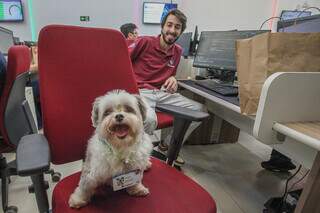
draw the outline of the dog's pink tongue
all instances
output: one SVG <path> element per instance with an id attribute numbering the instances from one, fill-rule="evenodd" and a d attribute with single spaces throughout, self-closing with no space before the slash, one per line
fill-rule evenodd
<path id="1" fill-rule="evenodd" d="M 122 138 L 123 138 L 128 135 L 129 131 L 129 128 L 127 126 L 123 125 L 120 125 L 116 127 L 115 133 L 117 137 Z"/>

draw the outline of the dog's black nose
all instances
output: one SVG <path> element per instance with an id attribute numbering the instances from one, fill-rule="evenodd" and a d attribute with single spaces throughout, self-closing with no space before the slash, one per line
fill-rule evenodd
<path id="1" fill-rule="evenodd" d="M 117 122 L 121 122 L 124 118 L 125 117 L 121 114 L 117 114 L 115 117 L 115 118 Z"/>

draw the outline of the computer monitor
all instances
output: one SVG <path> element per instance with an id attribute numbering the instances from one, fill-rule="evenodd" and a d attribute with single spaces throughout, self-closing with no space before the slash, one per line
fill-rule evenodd
<path id="1" fill-rule="evenodd" d="M 320 15 L 312 15 L 314 16 L 310 16 L 301 18 L 292 19 L 284 21 L 278 21 L 277 26 L 277 31 L 280 32 L 306 32 L 304 33 L 311 32 L 320 32 Z"/>
<path id="2" fill-rule="evenodd" d="M 183 33 L 176 42 L 176 44 L 180 45 L 182 48 L 183 49 L 182 56 L 187 57 L 188 57 L 190 53 L 189 54 L 191 42 L 192 36 L 192 32 L 186 32 L 188 33 Z"/>
<path id="3" fill-rule="evenodd" d="M 6 22 L 10 21 L 11 22 L 16 22 L 23 21 L 24 18 L 23 13 L 23 8 L 21 0 L 0 0 L 0 22 Z"/>
<path id="4" fill-rule="evenodd" d="M 194 67 L 216 69 L 224 71 L 236 71 L 235 46 L 235 41 L 239 39 L 243 39 L 248 38 L 261 33 L 270 32 L 269 30 L 249 30 L 245 31 L 201 31 L 200 39 L 193 64 Z"/>
<path id="5" fill-rule="evenodd" d="M 306 11 L 290 10 L 284 10 L 282 11 L 280 16 L 283 21 L 286 20 L 294 19 L 297 18 L 302 17 L 311 16 L 311 11 Z"/>
<path id="6" fill-rule="evenodd" d="M 160 24 L 162 19 L 170 10 L 175 9 L 177 8 L 177 4 L 173 3 L 169 3 L 153 2 L 144 2 L 143 5 L 143 23 L 146 24 Z"/>
<path id="7" fill-rule="evenodd" d="M 9 48 L 14 45 L 14 43 L 13 32 L 11 30 L 1 27 L 0 28 L 0 51 L 5 55 L 9 54 L 8 53 Z"/>

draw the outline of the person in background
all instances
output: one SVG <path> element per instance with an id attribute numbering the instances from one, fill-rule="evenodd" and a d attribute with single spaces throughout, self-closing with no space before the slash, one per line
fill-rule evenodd
<path id="1" fill-rule="evenodd" d="M 0 94 L 1 96 L 4 86 L 5 82 L 5 78 L 6 74 L 7 64 L 6 60 L 4 56 L 1 52 L 0 50 Z"/>
<path id="2" fill-rule="evenodd" d="M 127 24 L 123 24 L 120 28 L 120 30 L 123 34 L 127 40 L 128 45 L 130 45 L 137 39 L 139 35 L 138 32 L 138 28 L 135 24 L 131 23 L 125 23 Z"/>
<path id="3" fill-rule="evenodd" d="M 30 48 L 31 52 L 31 56 L 30 71 L 31 75 L 29 84 L 27 85 L 32 87 L 34 99 L 36 110 L 37 119 L 38 127 L 40 130 L 42 127 L 41 108 L 40 100 L 39 83 L 39 81 L 37 77 L 36 78 L 38 71 L 38 50 L 37 46 L 31 46 Z"/>
<path id="4" fill-rule="evenodd" d="M 182 48 L 175 43 L 186 27 L 187 17 L 179 10 L 172 10 L 162 19 L 161 26 L 161 34 L 157 36 L 144 36 L 140 37 L 128 47 L 137 84 L 139 88 L 140 95 L 146 100 L 150 107 L 147 113 L 147 118 L 145 124 L 145 131 L 150 134 L 157 128 L 157 119 L 155 111 L 156 104 L 168 104 L 188 108 L 193 110 L 204 111 L 204 106 L 177 93 L 178 85 L 175 75 L 182 53 Z M 164 153 L 168 150 L 171 134 L 164 141 L 160 142 L 158 149 Z M 193 122 L 190 126 L 185 136 L 185 140 L 200 123 Z M 182 164 L 184 163 L 183 159 L 179 157 L 176 161 L 176 164 Z"/>

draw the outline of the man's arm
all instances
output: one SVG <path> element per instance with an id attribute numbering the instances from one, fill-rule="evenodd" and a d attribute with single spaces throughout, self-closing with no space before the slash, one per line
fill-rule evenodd
<path id="1" fill-rule="evenodd" d="M 146 48 L 147 46 L 147 40 L 143 37 L 138 38 L 135 42 L 134 42 L 128 46 L 128 49 L 131 60 L 132 61 L 136 60 Z"/>

